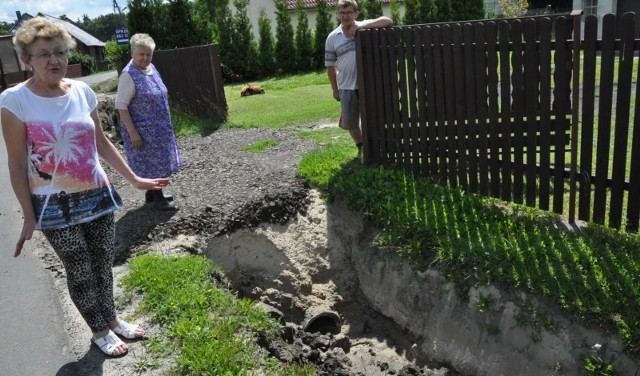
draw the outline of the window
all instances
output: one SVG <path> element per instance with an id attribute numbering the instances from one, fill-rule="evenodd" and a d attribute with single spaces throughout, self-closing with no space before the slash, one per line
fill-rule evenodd
<path id="1" fill-rule="evenodd" d="M 597 15 L 598 1 L 599 0 L 583 0 L 583 8 L 584 14 L 585 16 L 592 15 Z"/>

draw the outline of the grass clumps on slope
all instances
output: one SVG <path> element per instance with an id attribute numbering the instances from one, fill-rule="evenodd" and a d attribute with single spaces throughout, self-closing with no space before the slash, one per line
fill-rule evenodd
<path id="1" fill-rule="evenodd" d="M 121 281 L 128 295 L 136 291 L 141 293 L 142 301 L 139 310 L 162 324 L 170 341 L 159 347 L 166 351 L 166 346 L 173 349 L 169 352 L 178 354 L 175 361 L 178 375 L 245 375 L 252 371 L 267 375 L 314 375 L 313 368 L 305 368 L 293 365 L 283 365 L 267 356 L 256 344 L 257 335 L 275 336 L 280 325 L 252 301 L 238 298 L 228 291 L 215 285 L 213 276 L 218 272 L 204 256 L 162 257 L 155 255 L 142 255 L 129 260 L 130 271 Z M 165 354 L 168 352 L 157 350 L 156 354 Z"/>

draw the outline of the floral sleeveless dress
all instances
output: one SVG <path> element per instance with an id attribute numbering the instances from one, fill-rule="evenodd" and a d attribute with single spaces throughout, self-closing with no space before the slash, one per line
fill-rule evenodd
<path id="1" fill-rule="evenodd" d="M 135 149 L 132 145 L 131 140 L 124 124 L 120 121 L 121 131 L 128 162 L 132 170 L 139 176 L 149 178 L 155 178 L 168 177 L 182 167 L 183 160 L 177 144 L 170 115 L 167 90 L 158 72 L 153 64 L 149 65 L 150 73 L 145 73 L 130 63 L 122 70 L 128 72 L 132 78 L 136 88 L 136 92 L 129 105 L 128 110 L 135 126 L 142 139 L 144 144 L 142 149 Z"/>

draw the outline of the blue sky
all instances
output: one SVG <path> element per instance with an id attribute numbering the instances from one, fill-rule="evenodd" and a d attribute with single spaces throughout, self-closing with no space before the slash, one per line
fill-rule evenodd
<path id="1" fill-rule="evenodd" d="M 16 19 L 16 11 L 30 14 L 34 16 L 39 13 L 43 13 L 51 16 L 58 17 L 63 14 L 75 21 L 82 18 L 85 13 L 92 19 L 102 15 L 113 13 L 113 0 L 0 0 L 0 21 L 9 22 L 14 22 Z M 116 0 L 121 9 L 127 7 L 127 0 Z"/>

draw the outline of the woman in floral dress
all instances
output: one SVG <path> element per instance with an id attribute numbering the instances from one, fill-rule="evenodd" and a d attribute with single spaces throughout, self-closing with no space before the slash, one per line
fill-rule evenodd
<path id="1" fill-rule="evenodd" d="M 159 73 L 151 62 L 155 47 L 155 43 L 149 35 L 140 33 L 132 36 L 130 40 L 132 60 L 124 67 L 120 76 L 115 107 L 119 113 L 123 140 L 128 162 L 134 172 L 143 177 L 169 177 L 182 166 L 182 157 L 177 145 L 170 114 L 167 91 Z M 149 190 L 146 194 L 146 203 L 152 202 L 159 210 L 176 210 L 175 206 L 170 202 L 172 196 L 165 196 L 162 190 Z"/>

